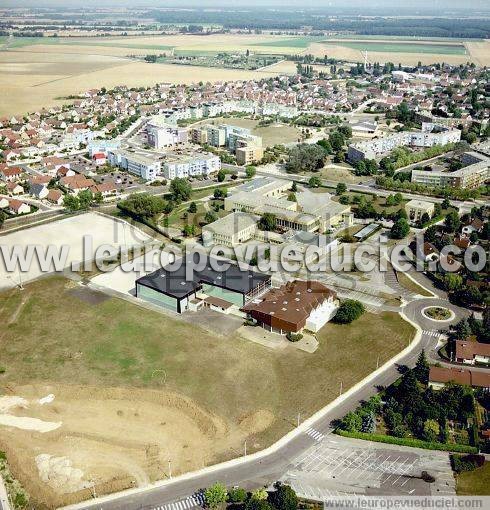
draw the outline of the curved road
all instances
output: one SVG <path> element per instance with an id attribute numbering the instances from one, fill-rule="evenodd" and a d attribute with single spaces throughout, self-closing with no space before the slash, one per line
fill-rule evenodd
<path id="1" fill-rule="evenodd" d="M 279 479 L 285 472 L 293 459 L 312 446 L 315 440 L 300 427 L 295 435 L 272 452 L 262 456 L 256 454 L 240 462 L 231 462 L 171 480 L 161 485 L 128 491 L 91 501 L 69 507 L 74 508 L 109 510 L 119 510 L 154 509 L 172 502 L 181 501 L 191 496 L 201 489 L 220 481 L 229 486 L 240 485 L 248 489 L 269 484 Z M 444 298 L 431 298 L 415 299 L 403 307 L 404 314 L 421 328 L 422 332 L 420 340 L 415 347 L 358 389 L 319 418 L 309 423 L 310 427 L 324 435 L 333 432 L 332 421 L 342 418 L 345 414 L 358 406 L 361 401 L 366 400 L 377 392 L 379 387 L 390 385 L 400 376 L 398 369 L 400 365 L 414 366 L 418 356 L 423 348 L 431 359 L 436 351 L 439 330 L 445 330 L 450 325 L 469 315 L 468 311 L 451 304 Z M 425 306 L 440 305 L 451 309 L 456 315 L 453 319 L 444 323 L 443 328 L 436 322 L 422 316 L 421 311 Z"/>

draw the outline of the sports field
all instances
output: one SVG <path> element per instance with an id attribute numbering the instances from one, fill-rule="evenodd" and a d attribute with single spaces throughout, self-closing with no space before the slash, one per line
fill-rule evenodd
<path id="1" fill-rule="evenodd" d="M 319 334 L 320 348 L 312 355 L 291 347 L 275 350 L 244 340 L 235 332 L 243 322 L 214 313 L 201 328 L 202 320 L 183 321 L 92 290 L 59 276 L 32 282 L 22 291 L 15 289 L 0 293 L 0 319 L 4 326 L 0 335 L 0 364 L 4 372 L 0 380 L 0 422 L 11 426 L 0 425 L 0 450 L 6 450 L 12 469 L 38 503 L 52 507 L 91 497 L 89 486 L 95 482 L 97 494 L 147 483 L 168 476 L 168 459 L 172 461 L 172 472 L 177 474 L 241 455 L 244 439 L 250 452 L 261 449 L 295 427 L 297 414 L 307 417 L 338 395 L 340 380 L 346 389 L 375 369 L 378 353 L 382 363 L 405 347 L 414 334 L 413 328 L 395 313 L 367 314 L 350 326 L 327 324 Z M 226 335 L 210 331 L 220 321 L 226 321 Z M 42 433 L 26 430 L 29 426 L 51 431 Z"/>

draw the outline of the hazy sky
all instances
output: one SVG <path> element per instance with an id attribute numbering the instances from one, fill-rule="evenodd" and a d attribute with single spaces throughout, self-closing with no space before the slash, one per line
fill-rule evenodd
<path id="1" fill-rule="evenodd" d="M 468 9 L 490 10 L 490 0 L 370 0 L 246 0 L 240 5 L 245 8 L 249 6 L 276 6 L 327 7 L 353 8 L 360 7 L 360 11 L 364 9 L 387 8 L 394 9 L 398 7 L 404 10 L 411 8 L 421 10 L 427 9 L 433 12 L 439 8 L 442 16 L 447 9 L 470 10 Z M 156 6 L 160 7 L 173 6 L 198 6 L 205 7 L 221 5 L 238 8 L 236 3 L 223 0 L 101 0 L 0 0 L 0 6 L 11 7 L 20 7 L 27 6 L 31 7 L 56 6 L 108 6 Z"/>

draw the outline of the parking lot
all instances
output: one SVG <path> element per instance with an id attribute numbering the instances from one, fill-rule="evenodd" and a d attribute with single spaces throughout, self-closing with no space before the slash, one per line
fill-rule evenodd
<path id="1" fill-rule="evenodd" d="M 446 495 L 455 494 L 455 484 L 449 461 L 449 454 L 445 452 L 438 452 L 345 438 L 329 433 L 316 438 L 316 444 L 293 461 L 282 480 L 292 486 L 302 497 L 322 501 L 329 497 L 350 494 L 381 495 L 429 495 L 433 494 Z M 435 478 L 435 483 L 426 483 L 421 476 L 424 470 Z M 314 434 L 307 434 L 314 439 Z"/>

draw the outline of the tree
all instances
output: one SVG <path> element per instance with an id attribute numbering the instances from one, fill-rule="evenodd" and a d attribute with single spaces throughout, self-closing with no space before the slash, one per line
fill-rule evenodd
<path id="1" fill-rule="evenodd" d="M 251 493 L 251 498 L 259 501 L 262 500 L 267 500 L 268 498 L 268 493 L 266 489 L 264 488 L 260 488 L 255 490 Z"/>
<path id="2" fill-rule="evenodd" d="M 356 412 L 352 412 L 347 413 L 341 421 L 340 426 L 341 429 L 350 432 L 356 432 L 360 430 L 362 425 L 362 419 Z"/>
<path id="3" fill-rule="evenodd" d="M 224 170 L 222 169 L 220 169 L 217 174 L 217 178 L 218 182 L 223 182 L 225 180 L 226 176 L 226 174 Z"/>
<path id="4" fill-rule="evenodd" d="M 373 412 L 367 412 L 362 415 L 362 418 L 361 431 L 365 433 L 375 433 L 376 429 L 376 423 L 375 416 Z"/>
<path id="5" fill-rule="evenodd" d="M 459 229 L 460 225 L 460 220 L 457 211 L 453 210 L 447 214 L 447 215 L 444 221 L 445 227 L 448 232 L 455 232 Z"/>
<path id="6" fill-rule="evenodd" d="M 298 506 L 298 498 L 295 492 L 289 485 L 283 484 L 279 482 L 275 484 L 275 490 L 269 494 L 269 501 L 275 509 L 280 510 L 297 510 Z"/>
<path id="7" fill-rule="evenodd" d="M 444 198 L 444 199 L 441 204 L 442 209 L 449 209 L 450 207 L 450 202 L 448 198 Z"/>
<path id="8" fill-rule="evenodd" d="M 184 226 L 183 231 L 185 237 L 191 237 L 195 235 L 195 226 L 190 224 L 188 224 Z"/>
<path id="9" fill-rule="evenodd" d="M 295 181 L 293 181 L 290 191 L 294 193 L 298 192 L 297 191 L 297 185 Z"/>
<path id="10" fill-rule="evenodd" d="M 313 176 L 311 176 L 308 182 L 309 187 L 316 188 L 318 188 L 321 184 L 321 178 L 315 175 Z"/>
<path id="11" fill-rule="evenodd" d="M 297 201 L 295 193 L 292 192 L 288 194 L 287 200 L 292 202 L 296 202 Z"/>
<path id="12" fill-rule="evenodd" d="M 317 171 L 324 166 L 325 160 L 327 154 L 323 148 L 316 144 L 300 144 L 288 150 L 289 157 L 285 167 L 285 168 L 288 173 L 309 172 Z"/>
<path id="13" fill-rule="evenodd" d="M 427 242 L 433 243 L 437 240 L 438 227 L 434 225 L 433 225 L 429 227 L 428 227 L 424 234 L 424 240 Z"/>
<path id="14" fill-rule="evenodd" d="M 343 125 L 339 127 L 338 130 L 346 139 L 352 138 L 352 130 L 351 126 L 347 125 Z"/>
<path id="15" fill-rule="evenodd" d="M 439 424 L 436 420 L 432 419 L 424 421 L 423 432 L 423 438 L 427 441 L 432 442 L 437 441 L 440 433 L 440 429 Z"/>
<path id="16" fill-rule="evenodd" d="M 166 203 L 161 197 L 151 195 L 144 193 L 137 193 L 131 195 L 126 199 L 118 203 L 118 207 L 125 212 L 139 218 L 150 219 L 164 212 L 166 208 L 170 203 Z"/>
<path id="17" fill-rule="evenodd" d="M 341 151 L 345 143 L 345 138 L 343 134 L 339 131 L 334 131 L 330 133 L 329 138 L 328 140 L 334 152 L 338 152 Z"/>
<path id="18" fill-rule="evenodd" d="M 245 170 L 247 178 L 253 178 L 256 174 L 256 167 L 252 165 L 248 165 Z"/>
<path id="19" fill-rule="evenodd" d="M 103 196 L 101 192 L 99 191 L 95 193 L 93 199 L 94 197 L 94 202 L 97 204 L 101 204 L 103 201 Z"/>
<path id="20" fill-rule="evenodd" d="M 443 284 L 446 290 L 450 292 L 452 292 L 458 290 L 462 287 L 463 283 L 463 279 L 462 276 L 455 274 L 449 273 L 444 275 L 443 280 Z"/>
<path id="21" fill-rule="evenodd" d="M 70 194 L 66 194 L 63 199 L 63 203 L 66 208 L 70 211 L 72 212 L 76 211 L 80 209 L 80 202 L 78 197 L 74 195 Z"/>
<path id="22" fill-rule="evenodd" d="M 252 497 L 246 502 L 245 506 L 245 510 L 273 510 L 272 506 L 271 505 L 267 500 L 257 499 L 256 499 Z"/>
<path id="23" fill-rule="evenodd" d="M 423 227 L 429 223 L 430 221 L 430 215 L 429 217 L 428 213 L 424 212 L 421 217 L 419 222 L 421 227 Z"/>
<path id="24" fill-rule="evenodd" d="M 391 237 L 395 239 L 402 239 L 407 236 L 410 230 L 410 227 L 407 220 L 403 218 L 399 218 L 394 224 L 392 228 L 391 229 Z"/>
<path id="25" fill-rule="evenodd" d="M 336 195 L 340 196 L 341 195 L 347 191 L 347 187 L 345 183 L 339 182 L 336 187 Z"/>
<path id="26" fill-rule="evenodd" d="M 336 313 L 335 317 L 335 321 L 339 323 L 346 324 L 350 323 L 359 318 L 364 314 L 365 310 L 364 305 L 360 302 L 356 300 L 350 299 L 345 299 L 340 305 Z"/>
<path id="27" fill-rule="evenodd" d="M 7 216 L 4 211 L 0 211 L 0 227 L 1 229 L 3 225 L 7 217 Z"/>
<path id="28" fill-rule="evenodd" d="M 222 483 L 218 482 L 212 486 L 206 489 L 204 493 L 205 500 L 206 506 L 212 509 L 216 509 L 221 506 L 226 502 L 227 496 L 227 489 Z"/>
<path id="29" fill-rule="evenodd" d="M 197 212 L 197 204 L 195 202 L 191 202 L 188 208 L 188 212 L 193 214 Z"/>
<path id="30" fill-rule="evenodd" d="M 456 325 L 455 330 L 458 339 L 463 340 L 467 339 L 468 337 L 472 335 L 472 330 L 468 321 L 465 317 Z"/>
<path id="31" fill-rule="evenodd" d="M 422 350 L 418 357 L 414 370 L 415 378 L 420 382 L 424 384 L 428 384 L 429 372 L 430 368 L 426 357 L 425 350 Z"/>
<path id="32" fill-rule="evenodd" d="M 218 217 L 218 216 L 215 212 L 211 211 L 207 211 L 204 217 L 204 219 L 205 223 L 209 224 L 214 222 L 217 221 Z"/>
<path id="33" fill-rule="evenodd" d="M 272 213 L 265 212 L 262 216 L 259 221 L 258 224 L 259 229 L 260 229 L 264 231 L 274 231 L 276 228 L 277 223 L 277 219 L 275 215 Z"/>
<path id="34" fill-rule="evenodd" d="M 170 186 L 170 190 L 172 197 L 175 202 L 180 202 L 184 201 L 189 200 L 192 192 L 192 188 L 190 184 L 187 179 L 183 178 L 176 177 L 171 181 Z"/>
<path id="35" fill-rule="evenodd" d="M 217 199 L 225 198 L 227 195 L 227 189 L 225 188 L 216 188 L 213 193 L 214 198 Z"/>
<path id="36" fill-rule="evenodd" d="M 81 190 L 78 195 L 79 205 L 79 209 L 81 210 L 85 210 L 89 208 L 93 201 L 93 193 L 89 190 Z"/>

